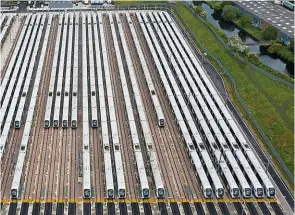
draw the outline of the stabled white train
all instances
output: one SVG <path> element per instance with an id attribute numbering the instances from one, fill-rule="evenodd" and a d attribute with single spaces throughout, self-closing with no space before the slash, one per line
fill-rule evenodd
<path id="1" fill-rule="evenodd" d="M 205 198 L 224 198 L 226 188 L 232 198 L 275 197 L 276 191 L 271 181 L 256 156 L 238 124 L 232 116 L 189 46 L 183 39 L 181 32 L 168 13 L 164 12 L 135 12 L 153 58 L 171 107 L 189 157 L 196 172 L 196 178 L 201 185 L 201 189 Z M 126 198 L 126 189 L 119 136 L 112 88 L 105 34 L 102 22 L 103 15 L 99 13 L 82 13 L 82 54 L 83 70 L 90 72 L 83 75 L 83 198 L 91 198 L 90 153 L 89 124 L 93 128 L 101 126 L 105 177 L 105 192 L 107 198 Z M 125 39 L 122 22 L 122 14 L 110 14 L 109 17 L 119 69 L 124 98 L 124 104 L 127 111 L 128 122 L 140 185 L 140 197 L 145 198 L 151 197 L 151 190 L 147 176 L 143 155 L 142 145 L 139 137 L 143 134 L 151 168 L 157 198 L 165 198 L 165 189 L 155 150 L 151 133 L 145 115 L 145 111 L 128 47 Z M 44 128 L 59 127 L 59 120 L 62 112 L 62 127 L 66 128 L 70 125 L 69 120 L 71 115 L 71 128 L 77 128 L 78 86 L 78 65 L 79 55 L 74 55 L 72 77 L 70 65 L 63 73 L 63 65 L 66 60 L 71 65 L 71 57 L 65 55 L 66 43 L 71 44 L 69 49 L 78 54 L 79 15 L 60 14 L 57 37 L 61 39 L 61 43 L 56 43 L 44 121 Z M 11 189 L 11 198 L 18 198 L 22 173 L 34 110 L 34 107 L 30 107 L 28 114 L 16 168 Z M 166 123 L 162 109 L 151 78 L 139 43 L 135 42 L 141 62 L 157 117 L 157 123 L 159 127 L 164 127 Z M 14 122 L 14 127 L 19 128 L 22 123 L 22 117 L 33 69 L 30 62 L 22 90 L 18 89 L 19 107 Z M 134 99 L 140 122 L 140 126 L 136 125 L 133 109 L 125 75 L 130 77 Z M 1 157 L 3 152 L 6 141 L 2 143 L 3 138 L 9 135 L 5 125 L 1 137 Z M 133 38 L 137 41 L 136 35 L 130 15 L 126 15 Z M 44 24 L 45 17 L 33 15 L 34 22 Z M 128 72 L 124 71 L 121 54 L 125 55 Z M 119 49 L 117 36 L 120 36 L 123 48 L 123 53 Z M 40 32 L 30 29 L 36 37 L 39 45 Z M 9 112 L 5 123 L 10 123 L 14 114 Z M 36 54 L 37 47 L 28 44 L 29 50 Z M 37 94 L 32 94 L 31 103 L 35 103 Z M 71 81 L 65 81 L 62 89 L 64 79 L 73 81 L 71 93 Z M 112 153 L 114 158 L 115 169 L 112 165 Z M 38 89 L 34 87 L 33 93 L 37 93 Z M 91 44 L 87 53 L 87 44 Z M 3 104 L 9 106 L 5 99 Z M 169 63 L 173 65 L 174 70 L 170 67 Z M 4 122 L 1 117 L 1 127 Z M 115 182 L 113 174 L 117 176 Z M 166 60 L 169 55 L 170 62 Z M 24 74 L 20 78 L 25 79 Z M 47 30 L 45 37 L 49 34 Z M 218 175 L 216 169 L 220 170 Z M 98 58 L 93 56 L 103 56 Z M 94 63 L 96 58 L 96 68 Z"/>

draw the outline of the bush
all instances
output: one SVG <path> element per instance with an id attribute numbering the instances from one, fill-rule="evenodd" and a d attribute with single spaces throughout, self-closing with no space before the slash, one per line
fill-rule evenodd
<path id="1" fill-rule="evenodd" d="M 271 45 L 267 48 L 267 51 L 272 54 L 278 53 L 279 50 L 283 48 L 283 45 L 279 43 L 275 43 Z"/>
<path id="2" fill-rule="evenodd" d="M 294 40 L 293 38 L 290 42 L 290 52 L 291 50 L 294 54 Z"/>
<path id="3" fill-rule="evenodd" d="M 295 63 L 294 62 L 294 56 L 292 52 L 290 51 L 285 47 L 283 49 L 279 50 L 278 55 L 282 58 L 288 61 L 289 62 Z"/>
<path id="4" fill-rule="evenodd" d="M 252 22 L 253 19 L 251 15 L 247 14 L 243 14 L 240 19 L 240 23 L 242 27 L 247 27 L 251 26 Z"/>
<path id="5" fill-rule="evenodd" d="M 231 5 L 232 4 L 231 1 L 222 1 L 220 5 L 220 9 L 224 9 L 222 8 L 227 5 Z"/>
<path id="6" fill-rule="evenodd" d="M 294 63 L 294 55 L 292 51 L 291 52 L 289 48 L 285 46 L 280 43 L 274 42 L 276 43 L 271 44 L 267 49 L 268 52 L 272 54 L 276 54 L 283 59 L 289 62 Z"/>
<path id="7" fill-rule="evenodd" d="M 221 10 L 222 9 L 221 4 L 221 2 L 219 1 L 206 1 L 206 2 L 212 9 L 217 10 Z"/>
<path id="8" fill-rule="evenodd" d="M 204 9 L 200 6 L 195 6 L 195 10 L 197 14 L 200 14 L 203 10 Z"/>
<path id="9" fill-rule="evenodd" d="M 193 1 L 193 5 L 200 6 L 201 6 L 202 2 L 200 1 Z"/>
<path id="10" fill-rule="evenodd" d="M 263 34 L 263 38 L 267 40 L 274 40 L 276 39 L 278 34 L 278 30 L 274 27 L 270 25 L 264 30 Z"/>
<path id="11" fill-rule="evenodd" d="M 208 15 L 206 11 L 202 11 L 201 10 L 200 15 L 203 19 L 206 19 L 207 15 Z"/>
<path id="12" fill-rule="evenodd" d="M 231 5 L 225 5 L 222 10 L 222 18 L 227 21 L 232 22 L 240 16 L 240 14 L 241 14 L 239 9 L 238 8 Z"/>
<path id="13" fill-rule="evenodd" d="M 248 48 L 247 46 L 242 44 L 242 42 L 241 38 L 237 35 L 233 35 L 228 38 L 228 43 L 227 43 L 231 49 L 235 51 L 240 53 L 244 53 L 248 52 Z"/>

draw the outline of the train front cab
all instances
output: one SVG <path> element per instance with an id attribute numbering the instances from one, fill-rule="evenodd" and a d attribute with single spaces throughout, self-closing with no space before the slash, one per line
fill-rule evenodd
<path id="1" fill-rule="evenodd" d="M 114 198 L 114 189 L 108 189 L 107 192 L 107 198 L 112 199 Z"/>
<path id="2" fill-rule="evenodd" d="M 264 195 L 263 188 L 259 188 L 255 189 L 254 187 L 253 191 L 254 189 L 254 194 L 256 198 L 263 198 Z"/>
<path id="3" fill-rule="evenodd" d="M 242 191 L 244 198 L 251 198 L 252 196 L 251 189 L 249 188 L 244 188 L 246 189 L 242 189 Z"/>
<path id="4" fill-rule="evenodd" d="M 89 189 L 84 189 L 83 192 L 83 196 L 86 200 L 87 199 L 91 198 L 91 190 Z"/>
<path id="5" fill-rule="evenodd" d="M 94 119 L 93 121 L 92 119 L 92 126 L 93 128 L 97 128 L 98 126 L 98 120 Z"/>
<path id="6" fill-rule="evenodd" d="M 229 189 L 230 191 L 231 197 L 234 198 L 239 198 L 240 197 L 240 193 L 238 188 L 232 188 L 234 189 Z"/>
<path id="7" fill-rule="evenodd" d="M 72 128 L 77 128 L 77 121 L 76 120 L 72 120 L 71 125 Z"/>
<path id="8" fill-rule="evenodd" d="M 11 189 L 11 198 L 13 199 L 17 199 L 18 197 L 18 190 L 16 189 Z"/>
<path id="9" fill-rule="evenodd" d="M 14 128 L 20 128 L 20 121 L 16 120 L 14 123 Z"/>
<path id="10" fill-rule="evenodd" d="M 219 198 L 223 198 L 224 196 L 224 188 L 219 188 L 215 190 L 216 197 Z"/>
<path id="11" fill-rule="evenodd" d="M 68 126 L 68 120 L 63 120 L 62 125 L 63 128 L 67 128 Z"/>
<path id="12" fill-rule="evenodd" d="M 141 197 L 144 198 L 149 198 L 150 194 L 150 192 L 148 188 L 143 188 L 141 191 Z"/>
<path id="13" fill-rule="evenodd" d="M 121 198 L 126 198 L 126 193 L 125 189 L 119 189 L 118 193 L 118 197 Z"/>
<path id="14" fill-rule="evenodd" d="M 212 198 L 213 196 L 213 192 L 211 188 L 205 188 L 207 189 L 203 189 L 203 194 L 205 198 Z"/>
<path id="15" fill-rule="evenodd" d="M 165 125 L 165 120 L 162 118 L 158 120 L 158 123 L 159 127 L 164 127 Z"/>
<path id="16" fill-rule="evenodd" d="M 49 120 L 45 120 L 44 122 L 44 126 L 45 128 L 49 128 L 50 126 L 50 121 Z"/>
<path id="17" fill-rule="evenodd" d="M 265 189 L 265 194 L 266 192 L 267 197 L 271 198 L 275 198 L 276 196 L 275 188 L 272 187 L 268 189 Z"/>
<path id="18" fill-rule="evenodd" d="M 156 196 L 157 194 L 157 198 L 165 198 L 165 193 L 164 188 L 158 188 L 157 191 Z"/>
<path id="19" fill-rule="evenodd" d="M 59 126 L 59 121 L 58 120 L 54 120 L 53 123 L 53 127 L 58 128 Z"/>

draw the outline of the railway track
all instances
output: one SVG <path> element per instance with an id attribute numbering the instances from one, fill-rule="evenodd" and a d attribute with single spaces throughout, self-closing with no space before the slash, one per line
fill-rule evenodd
<path id="1" fill-rule="evenodd" d="M 123 161 L 125 173 L 127 177 L 126 192 L 126 198 L 138 198 L 138 194 L 136 191 L 136 186 L 137 182 L 133 176 L 138 173 L 136 170 L 134 163 L 134 154 L 132 146 L 132 141 L 130 137 L 130 129 L 128 123 L 127 111 L 124 105 L 124 99 L 123 90 L 121 86 L 121 82 L 119 74 L 118 67 L 117 63 L 112 60 L 110 66 L 111 64 L 111 76 L 115 97 L 115 107 L 117 107 L 116 115 L 119 123 L 119 139 L 122 144 L 123 152 Z M 109 55 L 109 59 L 112 59 L 115 54 L 114 49 L 114 45 L 109 37 L 111 33 L 110 27 L 105 29 L 106 31 L 105 35 L 108 46 L 110 46 L 108 51 Z M 107 19 L 103 24 L 108 25 Z M 119 46 L 123 45 L 119 41 Z M 121 51 L 121 55 L 124 56 L 124 55 Z M 120 50 L 123 50 L 122 46 Z"/>
<path id="2" fill-rule="evenodd" d="M 164 107 L 164 113 L 168 113 L 165 115 L 165 119 L 168 120 L 164 132 L 160 135 L 167 138 L 166 141 L 166 145 L 170 146 L 171 141 L 170 137 L 178 137 L 174 143 L 177 147 L 177 149 L 170 148 L 169 151 L 171 151 L 171 160 L 174 159 L 173 155 L 173 151 L 181 153 L 177 156 L 186 159 L 177 162 L 180 164 L 185 165 L 184 170 L 182 170 L 184 173 L 188 182 L 188 186 L 180 188 L 187 191 L 183 196 L 190 198 L 194 197 L 198 197 L 202 196 L 198 192 L 197 183 L 198 183 L 196 179 L 196 183 L 192 182 L 191 178 L 195 178 L 193 171 L 187 171 L 191 169 L 190 162 L 187 156 L 186 152 L 184 152 L 182 145 L 182 140 L 179 136 L 179 132 L 176 125 L 172 122 L 176 122 L 175 121 L 172 115 L 172 111 L 167 100 L 165 93 L 161 87 L 161 83 L 160 78 L 156 73 L 152 72 L 151 74 L 154 82 L 156 90 L 158 89 L 157 93 L 160 97 L 159 96 L 160 101 L 164 101 L 160 104 Z M 138 20 L 133 16 L 133 21 L 135 22 L 138 36 L 139 36 L 141 44 L 144 49 L 145 55 L 149 63 L 150 71 L 157 71 L 150 53 L 144 38 L 143 33 L 140 29 Z M 178 167 L 175 171 L 175 175 L 179 174 Z M 169 126 L 173 124 L 173 127 Z"/>
<path id="3" fill-rule="evenodd" d="M 33 171 L 37 169 L 38 169 L 38 164 L 36 160 L 36 156 L 40 154 L 40 145 L 38 150 L 38 144 L 32 144 L 31 143 L 30 148 L 28 155 L 27 154 L 28 161 L 25 166 L 26 177 L 21 180 L 25 183 L 24 184 L 25 189 L 29 188 L 29 192 L 28 193 L 32 194 L 30 187 L 34 187 L 32 178 L 33 176 Z M 33 129 L 31 134 L 30 137 L 30 142 L 34 141 L 33 140 L 36 136 L 34 135 L 35 131 L 35 129 Z M 39 114 L 38 111 L 40 109 L 36 109 L 37 112 L 34 113 L 35 124 L 36 124 L 37 118 Z M 27 196 L 24 192 L 24 198 L 27 199 L 32 196 Z M 22 127 L 24 127 L 23 125 Z"/>
<path id="4" fill-rule="evenodd" d="M 10 190 L 12 182 L 13 176 L 13 171 L 17 160 L 17 156 L 19 145 L 20 147 L 20 142 L 17 140 L 21 139 L 21 136 L 23 132 L 23 128 L 19 130 L 14 130 L 10 132 L 10 136 L 5 151 L 1 165 L 2 180 L 1 181 L 1 190 L 4 192 L 1 192 L 1 198 L 5 199 L 9 199 L 10 197 Z"/>
<path id="5" fill-rule="evenodd" d="M 94 160 L 95 164 L 94 168 L 97 169 L 103 169 L 103 160 L 101 140 L 101 128 L 99 129 L 95 129 L 95 138 L 99 139 L 95 142 L 95 144 L 94 148 L 96 155 Z M 103 175 L 101 172 L 100 174 L 96 174 L 96 187 L 100 187 L 101 188 L 104 186 L 103 183 Z M 98 93 L 99 93 L 98 86 L 98 76 L 97 78 L 98 71 L 97 64 L 98 60 L 96 55 L 94 55 L 94 64 L 96 79 L 96 88 Z M 100 49 L 98 38 L 94 38 L 96 34 L 91 35 L 93 36 L 95 43 L 93 47 L 93 50 Z M 104 196 L 104 191 L 103 189 L 100 189 L 99 193 L 96 194 L 96 198 L 98 199 L 102 199 Z M 93 26 L 92 31 L 94 32 L 96 31 L 98 35 L 98 26 L 96 25 L 97 26 Z M 97 99 L 98 103 L 98 106 L 96 107 L 100 107 L 99 104 L 99 99 Z"/>
<path id="6" fill-rule="evenodd" d="M 68 148 L 72 129 L 66 128 L 61 128 L 61 139 L 59 147 L 60 151 L 59 153 L 60 157 L 60 160 L 58 168 L 58 175 L 56 183 L 56 190 L 57 194 L 56 198 L 58 199 L 62 199 L 62 200 L 66 199 L 66 195 L 68 194 L 67 177 L 65 177 L 66 173 L 65 171 L 68 167 L 67 153 L 66 153 Z M 67 29 L 66 41 L 65 58 L 66 59 L 67 59 L 68 51 L 70 45 L 73 46 L 71 45 L 73 44 L 69 44 L 69 37 L 70 33 L 69 26 L 70 26 L 69 21 L 66 27 Z M 64 97 L 61 97 L 60 114 L 62 117 L 62 112 L 65 100 Z M 63 67 L 63 74 L 64 74 L 66 73 L 67 65 L 69 62 L 65 61 Z M 65 90 L 65 81 L 63 81 L 62 88 L 64 92 Z M 62 76 L 66 79 L 66 75 Z"/>
<path id="7" fill-rule="evenodd" d="M 261 202 L 258 202 L 258 204 L 260 208 L 264 215 L 271 215 L 271 214 L 265 203 Z"/>
<path id="8" fill-rule="evenodd" d="M 129 93 L 130 93 L 131 103 L 133 107 L 134 119 L 136 123 L 137 130 L 139 139 L 141 144 L 141 150 L 145 165 L 146 173 L 149 183 L 149 187 L 151 191 L 154 186 L 151 183 L 152 179 L 151 178 L 151 170 L 149 161 L 147 157 L 146 146 L 145 148 L 144 141 L 145 141 L 141 131 L 142 131 L 142 127 L 141 129 L 139 114 L 137 109 L 137 105 L 133 96 L 134 92 L 133 91 L 132 83 L 130 79 L 129 72 L 129 71 L 126 65 L 125 67 L 127 72 L 125 72 L 126 79 L 128 87 Z M 131 50 L 130 52 L 130 47 L 128 46 L 129 42 L 129 39 L 127 39 L 127 45 L 131 55 L 130 54 L 131 58 L 133 57 Z M 135 73 L 136 73 L 137 68 L 132 58 L 133 66 Z M 123 25 L 124 37 L 127 38 L 126 35 L 124 23 Z M 153 197 L 154 193 L 155 192 L 150 192 L 150 196 Z M 121 17 L 120 20 L 123 24 L 123 21 Z M 125 54 L 123 52 L 122 54 L 125 58 Z M 122 41 L 122 37 L 120 37 L 121 39 Z M 142 95 L 141 93 L 141 97 L 142 99 Z"/>
<path id="9" fill-rule="evenodd" d="M 94 188 L 92 191 L 92 196 L 97 196 L 97 195 L 96 191 L 100 192 L 102 191 L 104 186 L 102 187 L 98 186 L 100 185 L 98 181 L 97 180 L 97 175 L 94 171 L 97 167 L 98 163 L 95 162 L 98 151 L 97 150 L 97 143 L 99 143 L 99 139 L 97 135 L 95 135 L 95 129 L 91 128 L 89 128 L 89 133 L 90 139 L 89 137 L 90 145 L 90 164 L 91 182 L 94 186 Z M 88 86 L 89 88 L 90 78 L 90 65 L 90 57 L 89 46 L 86 47 L 86 52 L 88 64 L 87 71 L 82 71 L 87 73 L 87 80 Z M 84 203 L 83 206 L 83 212 L 86 214 L 90 213 L 90 207 L 88 203 Z M 90 45 L 94 44 L 90 44 L 89 37 L 90 32 L 89 32 L 87 26 L 86 29 L 86 43 Z M 89 111 L 88 109 L 89 116 L 91 112 L 91 103 L 89 103 L 88 105 Z M 90 100 L 88 97 L 88 101 Z M 101 161 L 98 162 L 102 162 L 102 159 Z M 84 25 L 83 22 L 82 25 Z M 83 118 L 84 120 L 84 115 Z"/>
<path id="10" fill-rule="evenodd" d="M 189 187 L 185 187 L 181 188 L 187 191 L 185 197 L 192 198 L 192 197 L 196 198 L 197 197 L 202 198 L 202 196 L 198 187 L 198 181 L 196 180 L 197 183 L 193 183 L 196 181 L 189 180 L 196 177 L 192 174 L 193 172 L 194 171 L 190 171 L 186 174 L 190 174 L 191 175 L 187 177 L 189 182 Z M 181 156 L 187 160 L 181 162 L 181 164 L 185 164 L 186 166 L 185 171 L 187 171 L 191 168 L 189 160 L 187 158 L 187 154 L 181 149 L 183 149 L 181 145 L 179 147 L 179 145 L 182 141 L 181 139 L 177 141 L 174 144 L 178 145 L 179 148 L 174 151 L 182 152 Z M 157 95 L 160 95 L 160 101 L 161 99 L 165 100 L 167 97 L 165 96 L 165 92 L 161 92 L 161 83 L 158 78 L 156 81 L 154 77 L 154 82 L 156 86 L 156 90 L 158 87 L 160 92 L 157 92 Z M 144 48 L 147 57 L 150 61 L 149 66 L 151 67 L 150 71 L 156 71 L 156 69 L 153 63 L 153 61 L 151 57 L 152 56 L 147 53 L 148 49 Z M 174 134 L 169 134 L 165 133 L 161 135 L 168 137 L 169 136 L 178 136 L 177 132 L 178 132 L 177 128 L 174 128 Z M 169 116 L 169 117 L 165 116 L 166 119 L 168 124 L 172 124 L 173 120 L 174 122 L 173 116 Z M 143 43 L 144 39 L 142 35 L 143 35 L 139 27 L 137 27 L 138 31 L 138 36 L 143 38 L 140 40 L 142 44 Z M 164 108 L 164 113 L 171 113 L 172 111 L 168 105 Z M 157 76 L 156 73 L 152 73 L 152 77 Z M 135 26 L 138 26 L 138 20 L 134 18 L 137 25 Z M 167 100 L 166 102 L 163 102 L 164 106 L 167 104 Z M 169 138 L 167 141 L 169 146 L 170 143 Z M 179 173 L 176 169 L 176 174 L 180 174 Z M 205 205 L 201 205 L 201 207 L 205 207 Z M 173 154 L 172 156 L 172 160 L 174 159 Z M 147 47 L 143 45 L 141 46 L 145 47 Z"/>
<path id="11" fill-rule="evenodd" d="M 47 54 L 44 67 L 43 67 L 45 71 L 44 70 L 43 78 L 41 84 L 42 87 L 39 91 L 39 95 L 40 95 L 38 104 L 36 110 L 37 108 L 37 113 L 33 129 L 34 137 L 31 142 L 30 145 L 37 146 L 39 146 L 39 152 L 34 152 L 36 153 L 40 156 L 41 152 L 42 154 L 41 164 L 39 163 L 40 161 L 40 157 L 38 164 L 37 171 L 39 171 L 39 175 L 36 171 L 36 175 L 32 173 L 32 174 L 29 175 L 34 175 L 35 187 L 37 183 L 37 192 L 35 189 L 33 192 L 29 189 L 30 185 L 26 191 L 26 197 L 28 200 L 29 196 L 27 196 L 33 194 L 37 193 L 35 197 L 42 196 L 41 191 L 42 181 L 38 183 L 38 182 L 35 181 L 42 180 L 42 177 L 38 177 L 41 175 L 44 176 L 44 166 L 43 168 L 46 153 L 47 151 L 47 147 L 46 140 L 44 141 L 46 134 L 45 134 L 47 131 L 44 132 L 43 127 L 43 122 L 41 119 L 40 114 L 44 114 L 44 108 L 45 110 L 44 102 L 44 98 L 47 93 L 46 92 L 46 86 L 47 88 L 49 82 L 51 62 L 51 58 L 53 57 L 52 47 L 52 43 L 49 43 L 49 45 L 47 48 L 48 51 Z M 53 23 L 50 34 L 50 42 L 54 42 L 54 36 L 56 31 L 55 28 L 56 24 L 54 20 Z M 32 163 L 29 158 L 28 163 Z M 40 144 L 40 139 L 38 138 L 41 138 L 41 142 Z"/>
<path id="12" fill-rule="evenodd" d="M 75 139 L 75 150 L 73 153 L 74 158 L 75 162 L 73 163 L 73 167 L 75 175 L 75 181 L 74 179 L 71 186 L 73 187 L 74 191 L 73 199 L 82 198 L 82 176 L 79 174 L 83 174 L 82 169 L 82 144 L 81 144 L 83 140 L 82 125 L 83 119 L 83 96 L 81 91 L 77 93 L 78 100 L 78 104 L 77 108 L 78 110 L 77 123 L 77 127 L 78 128 L 74 129 L 76 134 Z M 78 61 L 79 61 L 78 68 L 78 85 L 81 89 L 83 85 L 82 80 L 82 71 L 83 73 L 82 64 L 82 31 L 81 18 L 79 15 L 79 31 L 78 36 L 79 40 L 78 47 L 79 56 Z M 75 163 L 75 167 L 74 169 L 74 165 Z"/>
<path id="13" fill-rule="evenodd" d="M 1 180 L 1 185 L 2 189 L 4 187 L 3 191 L 4 195 L 3 197 L 8 198 L 10 198 L 10 191 L 11 185 L 13 178 L 13 174 L 14 166 L 16 165 L 18 149 L 19 149 L 20 143 L 22 139 L 22 135 L 24 130 L 24 126 L 23 126 L 18 130 L 10 130 L 10 133 L 8 137 L 8 143 L 5 148 L 6 153 L 4 153 L 3 161 L 1 164 L 2 179 L 5 178 L 3 179 L 5 180 Z M 8 65 L 11 63 L 11 58 L 10 56 L 9 61 L 6 61 L 6 66 L 4 67 L 5 71 L 1 71 L 1 73 L 6 73 Z M 18 37 L 22 29 L 20 27 Z M 17 42 L 13 44 L 15 48 Z M 22 47 L 25 48 L 27 47 Z M 11 84 L 10 82 L 9 85 Z"/>
<path id="14" fill-rule="evenodd" d="M 19 29 L 18 30 L 15 39 L 14 37 L 14 42 L 9 52 L 7 59 L 6 59 L 4 64 L 1 70 L 0 76 L 0 80 L 1 84 L 4 76 L 5 76 L 7 69 L 12 57 L 14 51 L 18 40 L 25 22 L 25 17 L 22 17 L 22 18 Z M 1 44 L 1 52 L 3 49 L 3 44 Z M 11 34 L 11 32 L 8 33 Z"/>
<path id="15" fill-rule="evenodd" d="M 80 95 L 78 103 L 78 129 L 72 129 L 52 128 L 44 130 L 43 125 L 43 116 L 45 112 L 45 101 L 49 82 L 53 56 L 57 30 L 57 23 L 55 19 L 51 28 L 49 44 L 44 67 L 44 73 L 38 95 L 40 95 L 34 116 L 32 133 L 29 144 L 30 151 L 27 155 L 24 178 L 24 189 L 22 193 L 22 199 L 33 200 L 38 199 L 50 201 L 64 200 L 68 199 L 76 201 L 82 197 L 82 184 L 78 175 L 79 169 L 79 154 L 82 150 L 82 133 L 81 126 L 82 118 L 81 114 L 82 100 Z M 174 119 L 173 113 L 160 80 L 155 64 L 137 17 L 133 16 L 132 20 L 146 61 L 154 83 L 156 92 L 163 108 L 166 121 L 166 127 L 160 129 L 157 124 L 157 119 L 138 54 L 127 19 L 124 15 L 121 20 L 131 57 L 147 118 L 165 184 L 168 198 L 183 199 L 202 198 L 200 184 L 196 178 L 188 156 L 183 145 L 183 140 Z M 113 40 L 111 32 L 109 19 L 104 15 L 103 20 L 111 77 L 111 81 L 115 99 L 116 115 L 118 121 L 119 137 L 122 151 L 126 182 L 127 199 L 139 199 L 137 173 L 128 123 L 127 114 L 124 104 L 118 65 L 116 60 Z M 254 203 L 248 202 L 244 208 L 241 203 L 236 202 L 232 204 L 214 201 L 209 203 L 195 203 L 195 208 L 198 214 L 229 214 L 234 206 L 238 214 L 242 213 L 257 214 L 284 214 L 278 203 Z M 103 201 L 105 191 L 104 176 L 103 169 L 103 158 L 101 144 L 101 130 L 90 128 L 91 156 L 91 180 L 94 200 L 98 202 Z M 6 149 L 7 153 L 3 156 L 1 176 L 3 179 L 0 184 L 5 189 L 2 198 L 9 199 L 13 171 L 12 164 L 18 151 L 22 136 L 23 128 L 10 132 L 9 140 Z M 109 214 L 119 211 L 123 214 L 131 210 L 135 213 L 142 211 L 146 214 L 151 214 L 153 210 L 150 203 L 143 203 L 143 208 L 137 204 L 111 203 L 106 206 Z M 82 204 L 72 203 L 68 205 L 51 203 L 45 203 L 45 211 L 49 212 L 64 213 L 68 208 L 68 213 L 78 210 Z M 170 203 L 172 214 L 195 214 L 188 202 L 182 204 Z M 21 207 L 20 214 L 35 213 L 43 212 L 42 204 L 34 204 L 33 208 L 25 202 Z M 89 214 L 94 211 L 94 206 L 96 211 L 106 210 L 102 203 L 96 203 L 93 207 L 88 204 L 83 205 L 85 214 Z M 125 60 L 121 40 L 119 44 L 124 63 L 125 74 L 127 78 L 128 88 L 131 95 L 132 89 L 131 82 Z M 142 144 L 142 150 L 144 157 L 147 173 L 151 172 L 146 146 Z M 165 203 L 157 203 L 162 214 L 169 214 Z M 132 100 L 138 130 L 140 130 L 138 113 L 134 100 Z M 10 208 L 11 213 L 18 211 L 20 204 L 16 205 L 12 204 Z M 153 190 L 155 186 L 153 182 L 149 180 L 150 189 Z M 115 24 L 117 36 L 120 38 L 117 24 Z M 145 141 L 140 131 L 140 142 Z M 82 69 L 79 67 L 79 77 L 82 77 Z M 151 174 L 147 174 L 148 178 L 152 178 Z M 79 51 L 82 45 L 79 41 Z M 151 191 L 151 198 L 155 197 Z M 100 47 L 93 44 L 94 48 Z"/>
<path id="16" fill-rule="evenodd" d="M 140 65 L 136 64 L 137 59 L 137 55 L 134 60 L 134 66 L 135 64 L 137 78 L 139 85 L 140 91 L 141 89 L 143 103 L 146 108 L 146 114 L 150 127 L 153 139 L 154 145 L 156 148 L 156 150 L 158 157 L 161 169 L 161 170 L 165 183 L 166 190 L 172 190 L 170 191 L 178 190 L 174 177 L 173 178 L 172 172 L 173 174 L 172 163 L 168 163 L 168 165 L 165 165 L 165 160 L 164 155 L 168 156 L 167 155 L 167 151 L 164 150 L 166 149 L 159 146 L 164 145 L 164 141 L 162 137 L 160 135 L 160 129 L 158 128 L 157 121 L 157 120 L 154 113 L 153 115 L 154 108 L 152 106 L 151 100 L 144 79 L 140 66 Z M 130 50 L 134 53 L 134 48 L 133 43 Z M 170 175 L 172 176 L 169 181 L 167 177 L 164 176 L 168 176 Z M 131 37 L 130 32 L 129 32 L 128 36 Z M 172 191 L 171 194 L 173 195 Z"/>
<path id="17" fill-rule="evenodd" d="M 32 136 L 30 144 L 31 148 L 28 158 L 27 163 L 28 168 L 28 172 L 27 176 L 24 181 L 26 186 L 25 187 L 24 199 L 35 198 L 39 195 L 36 191 L 37 182 L 42 174 L 39 173 L 42 171 L 40 164 L 40 161 L 44 161 L 42 160 L 40 155 L 45 151 L 46 145 L 44 145 L 44 136 L 43 123 L 41 117 L 43 113 L 44 106 L 44 102 L 45 88 L 49 79 L 50 75 L 47 69 L 50 63 L 50 57 L 52 57 L 51 47 L 49 43 L 49 47 L 47 47 L 48 53 L 45 64 L 44 69 L 45 69 L 45 73 L 41 82 L 41 86 L 44 86 L 39 89 L 39 93 L 40 97 L 38 98 L 39 102 L 37 106 L 34 118 L 34 125 L 32 131 Z M 52 35 L 50 39 L 51 41 L 54 34 L 54 26 L 50 31 L 50 35 Z M 33 194 L 37 194 L 34 196 L 29 196 Z M 35 161 L 36 156 L 39 157 Z"/>
<path id="18" fill-rule="evenodd" d="M 143 72 L 140 66 L 139 59 L 135 49 L 134 43 L 131 42 L 132 38 L 130 30 L 129 30 L 126 18 L 124 16 L 123 22 L 125 25 L 125 33 L 128 37 L 127 42 L 129 45 L 129 49 L 133 58 L 133 63 L 136 73 L 138 77 L 138 81 L 141 91 L 142 95 L 143 102 L 144 100 L 145 107 L 148 107 L 146 113 L 149 119 L 149 123 L 151 128 L 153 132 L 152 136 L 157 138 L 154 144 L 160 144 L 162 141 L 162 149 L 159 153 L 159 147 L 157 155 L 170 154 L 170 170 L 163 171 L 166 168 L 162 168 L 162 172 L 164 172 L 163 176 L 170 176 L 170 178 L 166 178 L 165 182 L 166 186 L 168 186 L 170 181 L 170 183 L 170 187 L 166 188 L 166 192 L 170 193 L 171 191 L 171 196 L 175 198 L 180 198 L 184 193 L 181 188 L 181 178 L 174 178 L 177 174 L 176 165 L 180 168 L 179 163 L 181 162 L 175 163 L 177 162 L 171 159 L 172 152 L 170 148 L 163 147 L 165 143 L 165 147 L 169 141 L 166 138 L 161 138 L 159 134 L 160 132 L 164 133 L 163 136 L 164 137 L 165 133 L 158 128 L 157 124 L 157 120 L 155 117 L 154 110 L 150 100 L 148 100 L 150 92 L 146 92 L 149 90 L 145 90 L 147 85 L 143 86 L 144 82 L 144 78 L 142 75 Z M 163 161 L 165 160 L 161 155 L 161 160 Z M 164 164 L 160 162 L 160 165 L 166 165 Z M 175 167 L 172 170 L 171 166 Z M 163 110 L 166 112 L 166 109 Z M 169 121 L 166 122 L 169 124 Z M 174 184 L 174 187 L 171 185 Z M 180 158 L 178 157 L 176 160 Z"/>

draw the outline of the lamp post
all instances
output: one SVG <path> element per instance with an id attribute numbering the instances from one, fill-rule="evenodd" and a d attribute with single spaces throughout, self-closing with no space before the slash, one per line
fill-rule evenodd
<path id="1" fill-rule="evenodd" d="M 205 51 L 203 56 L 202 54 L 202 64 L 204 64 L 205 58 L 207 55 L 207 53 Z"/>
<path id="2" fill-rule="evenodd" d="M 267 166 L 266 167 L 266 171 L 265 169 L 266 173 L 267 175 L 268 173 L 269 166 L 271 162 L 271 158 L 268 158 Z"/>

